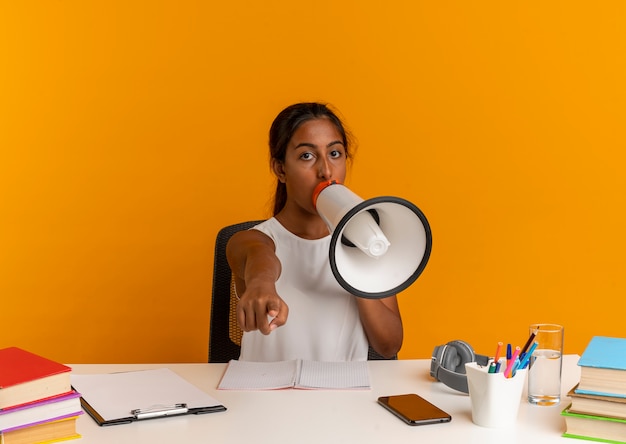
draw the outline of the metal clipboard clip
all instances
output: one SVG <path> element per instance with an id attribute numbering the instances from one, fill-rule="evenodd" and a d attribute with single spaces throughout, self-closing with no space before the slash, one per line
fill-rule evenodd
<path id="1" fill-rule="evenodd" d="M 181 404 L 167 405 L 154 405 L 150 407 L 142 409 L 134 409 L 130 412 L 133 417 L 138 420 L 145 419 L 177 415 L 184 414 L 188 412 L 189 410 L 186 403 L 179 403 Z"/>

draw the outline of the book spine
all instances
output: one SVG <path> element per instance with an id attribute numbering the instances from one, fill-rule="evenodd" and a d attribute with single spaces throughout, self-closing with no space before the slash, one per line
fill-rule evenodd
<path id="1" fill-rule="evenodd" d="M 24 424 L 10 428 L 5 429 L 0 432 L 6 433 L 17 430 L 38 425 L 54 421 L 56 421 L 68 418 L 76 417 L 84 413 L 81 411 L 76 412 L 43 420 L 34 422 L 32 423 Z"/>

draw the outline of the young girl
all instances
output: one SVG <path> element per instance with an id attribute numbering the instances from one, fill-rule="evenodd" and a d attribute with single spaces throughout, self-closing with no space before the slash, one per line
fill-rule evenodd
<path id="1" fill-rule="evenodd" d="M 402 322 L 395 295 L 381 299 L 365 299 L 351 295 L 336 282 L 329 264 L 330 233 L 328 227 L 315 210 L 312 199 L 315 188 L 319 183 L 334 179 L 344 183 L 350 152 L 349 140 L 342 122 L 328 106 L 318 103 L 300 103 L 285 108 L 275 119 L 270 130 L 271 168 L 277 179 L 273 217 L 250 230 L 235 233 L 227 245 L 227 257 L 235 278 L 235 287 L 240 298 L 237 308 L 237 319 L 244 332 L 240 360 L 265 361 L 300 359 L 324 361 L 367 360 L 368 344 L 383 357 L 391 357 L 399 351 L 403 338 Z"/>

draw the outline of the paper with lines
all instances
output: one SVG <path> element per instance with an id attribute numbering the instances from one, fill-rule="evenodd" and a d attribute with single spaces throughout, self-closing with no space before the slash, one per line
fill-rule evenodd
<path id="1" fill-rule="evenodd" d="M 346 390 L 359 389 L 363 390 L 370 389 L 368 361 L 327 362 L 300 360 L 296 360 L 272 362 L 258 362 L 231 360 L 219 384 L 217 389 L 228 390 L 266 390 L 292 388 L 305 389 L 327 389 Z"/>

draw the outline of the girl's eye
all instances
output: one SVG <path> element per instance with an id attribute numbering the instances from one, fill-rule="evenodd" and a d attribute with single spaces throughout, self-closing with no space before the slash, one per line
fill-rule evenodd
<path id="1" fill-rule="evenodd" d="M 331 158 L 340 158 L 342 156 L 342 152 L 337 150 L 333 150 L 330 154 Z"/>
<path id="2" fill-rule="evenodd" d="M 308 152 L 304 152 L 300 157 L 301 159 L 306 160 L 312 159 L 313 157 L 312 153 Z"/>

